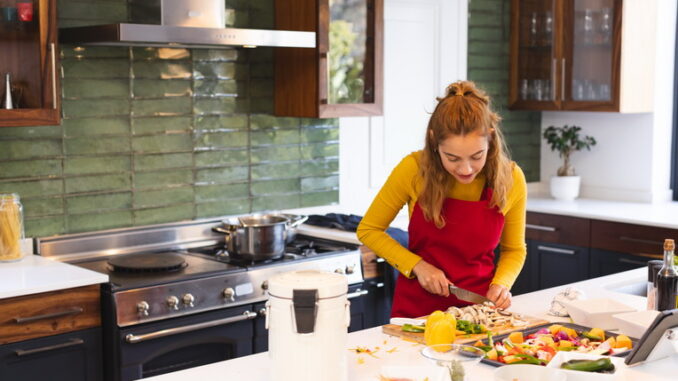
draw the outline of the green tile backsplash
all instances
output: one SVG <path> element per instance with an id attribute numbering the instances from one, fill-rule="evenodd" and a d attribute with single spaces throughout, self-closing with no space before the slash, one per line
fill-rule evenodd
<path id="1" fill-rule="evenodd" d="M 273 116 L 273 50 L 269 48 L 245 49 L 187 49 L 108 47 L 86 47 L 63 45 L 61 54 L 63 117 L 62 126 L 0 128 L 0 192 L 19 192 L 24 204 L 27 236 L 41 236 L 203 218 L 258 211 L 331 204 L 338 202 L 338 122 L 334 119 L 281 118 Z M 61 27 L 125 21 L 158 22 L 158 0 L 58 0 L 59 22 Z M 226 0 L 228 22 L 236 27 L 273 28 L 273 0 Z"/>

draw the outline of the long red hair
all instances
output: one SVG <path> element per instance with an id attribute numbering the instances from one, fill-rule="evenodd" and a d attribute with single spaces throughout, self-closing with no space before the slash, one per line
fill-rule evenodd
<path id="1" fill-rule="evenodd" d="M 486 177 L 486 185 L 493 190 L 490 207 L 504 208 L 508 192 L 512 184 L 512 165 L 499 124 L 501 117 L 491 110 L 489 97 L 471 81 L 457 81 L 446 88 L 446 96 L 438 99 L 438 103 L 429 121 L 426 133 L 425 146 L 420 160 L 419 171 L 423 184 L 418 201 L 426 220 L 433 221 L 438 228 L 444 227 L 445 222 L 441 213 L 444 201 L 455 180 L 443 166 L 437 150 L 440 143 L 451 135 L 462 136 L 476 131 L 488 138 L 487 160 L 481 172 Z"/>

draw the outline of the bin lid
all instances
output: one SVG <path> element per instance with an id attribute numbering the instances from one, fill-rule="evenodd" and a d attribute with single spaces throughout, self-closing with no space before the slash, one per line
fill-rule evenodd
<path id="1" fill-rule="evenodd" d="M 268 290 L 270 295 L 274 297 L 293 299 L 293 290 L 317 290 L 318 299 L 333 298 L 347 293 L 348 285 L 346 277 L 340 274 L 315 270 L 300 270 L 276 274 L 268 280 Z"/>

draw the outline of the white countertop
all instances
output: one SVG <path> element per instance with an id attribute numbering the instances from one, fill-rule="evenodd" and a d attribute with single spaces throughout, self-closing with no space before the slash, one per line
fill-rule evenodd
<path id="1" fill-rule="evenodd" d="M 0 299 L 59 290 L 108 282 L 108 276 L 103 274 L 68 264 L 52 260 L 36 255 L 28 255 L 21 260 L 16 262 L 0 263 Z"/>
<path id="2" fill-rule="evenodd" d="M 348 381 L 378 381 L 381 367 L 387 365 L 431 365 L 419 353 L 423 346 L 383 334 L 380 327 L 369 329 L 348 334 L 347 350 L 359 346 L 373 349 L 381 347 L 374 357 L 349 351 L 347 356 L 349 372 Z M 264 381 L 269 380 L 269 356 L 266 352 L 149 378 L 148 381 L 181 381 L 194 379 L 203 381 L 232 380 Z M 645 309 L 645 298 L 611 291 L 609 288 L 646 281 L 646 269 L 637 269 L 577 283 L 571 285 L 585 292 L 589 298 L 602 297 L 612 297 L 621 302 L 639 309 Z M 678 355 L 669 358 L 628 368 L 621 369 L 620 379 L 629 381 L 636 380 L 651 381 L 674 380 L 678 369 Z M 511 310 L 555 321 L 567 321 L 567 319 L 558 318 L 545 314 L 552 297 L 567 286 L 561 286 L 528 294 L 516 296 Z M 466 381 L 492 380 L 494 367 L 484 364 L 480 364 L 468 372 Z M 392 353 L 387 352 L 396 347 Z"/>

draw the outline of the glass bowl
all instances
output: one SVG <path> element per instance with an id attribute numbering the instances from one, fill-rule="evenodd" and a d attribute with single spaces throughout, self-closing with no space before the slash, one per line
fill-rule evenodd
<path id="1" fill-rule="evenodd" d="M 421 352 L 423 356 L 432 361 L 437 365 L 448 368 L 451 381 L 463 381 L 467 370 L 479 363 L 486 353 L 482 349 L 468 345 L 452 344 L 438 344 L 425 347 Z"/>

